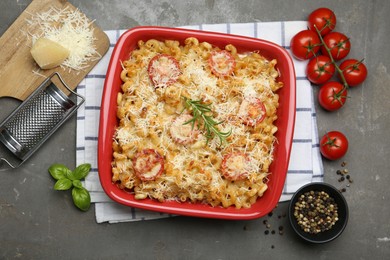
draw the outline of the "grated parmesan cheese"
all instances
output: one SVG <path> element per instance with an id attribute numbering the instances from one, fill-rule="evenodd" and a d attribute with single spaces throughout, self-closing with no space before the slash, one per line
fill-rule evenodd
<path id="1" fill-rule="evenodd" d="M 276 117 L 271 117 L 261 125 L 252 128 L 245 125 L 238 116 L 246 111 L 240 111 L 244 100 L 259 99 L 267 105 L 271 116 L 276 110 L 277 96 L 274 92 L 278 86 L 268 72 L 269 66 L 264 74 L 255 72 L 245 73 L 239 71 L 228 79 L 219 79 L 212 74 L 203 52 L 195 51 L 197 47 L 186 49 L 186 45 L 182 50 L 179 61 L 181 75 L 177 82 L 163 88 L 155 88 L 153 79 L 149 77 L 147 63 L 160 53 L 146 49 L 147 43 L 141 43 L 142 54 L 140 59 L 134 52 L 126 63 L 121 63 L 123 70 L 129 71 L 127 77 L 132 78 L 122 84 L 123 98 L 119 107 L 125 111 L 124 116 L 130 115 L 131 120 L 125 121 L 121 119 L 115 138 L 121 144 L 130 144 L 135 150 L 130 152 L 128 147 L 122 147 L 123 151 L 117 151 L 126 155 L 129 161 L 137 150 L 148 148 L 157 150 L 165 159 L 166 168 L 161 176 L 153 181 L 137 184 L 135 188 L 122 183 L 126 187 L 133 190 L 141 199 L 147 196 L 162 201 L 171 200 L 181 202 L 187 201 L 207 203 L 213 206 L 219 205 L 226 207 L 235 204 L 237 208 L 250 206 L 268 188 L 266 183 L 270 163 L 272 159 L 273 145 L 276 139 L 272 134 L 278 129 L 271 124 Z M 179 143 L 176 139 L 187 139 L 192 128 L 185 128 L 191 125 L 182 125 L 185 121 L 175 121 L 182 116 L 183 108 L 180 98 L 182 94 L 186 97 L 212 104 L 214 119 L 219 122 L 218 127 L 221 132 L 231 131 L 227 144 L 222 147 L 217 136 L 209 140 L 205 137 L 202 128 L 194 143 Z M 244 172 L 246 177 L 233 182 L 227 179 L 220 170 L 226 155 L 238 151 L 246 156 L 229 161 L 231 174 Z M 158 76 L 170 74 L 172 67 L 168 63 L 166 67 L 154 63 L 154 70 L 158 72 L 156 80 L 166 82 Z M 131 169 L 120 173 L 130 179 L 135 178 Z M 121 165 L 121 160 L 113 160 L 113 170 Z M 148 113 L 141 113 L 146 106 Z M 134 133 L 141 141 L 135 140 Z M 123 131 L 128 131 L 131 135 L 126 135 Z"/>
<path id="2" fill-rule="evenodd" d="M 31 40 L 31 44 L 33 45 L 37 39 L 44 37 L 59 44 L 70 51 L 68 58 L 60 65 L 63 69 L 68 68 L 69 72 L 73 70 L 79 71 L 87 68 L 90 61 L 93 61 L 101 58 L 101 55 L 98 53 L 94 44 L 94 31 L 92 25 L 93 21 L 91 21 L 82 13 L 78 9 L 74 10 L 70 10 L 68 7 L 61 9 L 51 7 L 48 11 L 34 14 L 31 14 L 31 18 L 27 20 L 28 26 L 27 31 L 22 33 Z"/>

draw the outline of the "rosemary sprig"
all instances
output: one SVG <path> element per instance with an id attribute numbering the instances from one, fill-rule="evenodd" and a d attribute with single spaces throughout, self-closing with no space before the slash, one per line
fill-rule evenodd
<path id="1" fill-rule="evenodd" d="M 196 122 L 200 126 L 204 125 L 202 129 L 206 131 L 207 144 L 216 134 L 220 141 L 220 145 L 227 141 L 226 139 L 232 134 L 232 129 L 226 132 L 222 132 L 216 127 L 224 121 L 216 122 L 212 115 L 211 104 L 206 104 L 199 100 L 194 100 L 183 97 L 185 104 L 185 108 L 191 112 L 193 117 L 192 119 L 183 124 L 192 124 L 192 128 L 194 128 Z"/>

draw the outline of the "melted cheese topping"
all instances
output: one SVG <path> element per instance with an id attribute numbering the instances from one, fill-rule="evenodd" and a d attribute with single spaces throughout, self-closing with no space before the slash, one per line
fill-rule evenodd
<path id="1" fill-rule="evenodd" d="M 148 179 L 152 179 L 158 174 L 162 167 L 162 165 L 158 162 L 160 161 L 155 160 L 155 155 L 151 154 L 149 155 L 143 155 L 142 157 L 138 157 L 134 166 L 135 170 L 136 168 L 140 175 L 141 174 L 143 178 Z"/>
<path id="2" fill-rule="evenodd" d="M 179 76 L 180 75 L 180 71 L 175 63 L 171 59 L 166 56 L 160 55 L 162 56 L 155 56 L 158 58 L 151 61 L 151 65 L 149 69 L 149 73 L 155 86 L 158 87 L 164 87 L 169 85 L 175 82 Z"/>
<path id="3" fill-rule="evenodd" d="M 156 164 L 156 165 L 152 167 L 149 171 L 143 173 L 143 176 L 147 178 L 152 178 L 156 176 L 159 172 L 160 171 L 162 166 L 160 164 Z"/>
<path id="4" fill-rule="evenodd" d="M 194 124 L 188 122 L 194 118 L 190 115 L 186 114 L 182 114 L 182 115 L 176 118 L 170 126 L 170 132 L 171 136 L 174 140 L 175 141 L 180 144 L 187 144 L 195 141 L 199 131 L 196 130 L 198 125 Z"/>
<path id="5" fill-rule="evenodd" d="M 225 162 L 224 162 L 226 166 L 223 170 L 224 175 L 228 177 L 233 180 L 241 178 L 245 178 L 246 176 L 249 172 L 249 164 L 248 166 L 249 161 L 245 156 L 241 154 L 236 154 L 238 155 L 233 155 L 228 158 L 227 157 Z"/>
<path id="6" fill-rule="evenodd" d="M 234 60 L 232 56 L 228 52 L 224 51 L 220 52 L 213 52 L 210 58 L 210 65 L 214 71 L 217 75 L 226 75 L 230 73 L 234 68 Z"/>
<path id="7" fill-rule="evenodd" d="M 215 49 L 209 43 L 200 43 L 194 38 L 188 38 L 181 47 L 178 42 L 172 41 L 163 42 L 152 39 L 145 42 L 140 41 L 128 60 L 122 62 L 123 70 L 121 76 L 123 82 L 122 90 L 118 95 L 118 116 L 119 122 L 113 142 L 113 182 L 118 183 L 119 187 L 132 190 L 137 198 L 142 199 L 147 197 L 161 201 L 172 200 L 183 202 L 200 202 L 215 206 L 229 207 L 233 205 L 238 208 L 251 206 L 267 189 L 267 177 L 270 173 L 269 166 L 273 159 L 273 145 L 276 140 L 274 134 L 278 129 L 273 123 L 277 118 L 278 96 L 276 92 L 282 85 L 277 79 L 276 60 L 268 61 L 256 52 L 237 55 L 232 46 L 226 46 L 226 50 L 230 51 L 235 60 L 235 68 L 231 75 L 220 78 L 213 74 L 207 61 Z M 183 97 L 210 103 L 215 121 L 222 123 L 216 126 L 223 133 L 231 130 L 232 134 L 227 138 L 228 143 L 221 146 L 218 137 L 207 140 L 203 128 L 197 129 L 198 133 L 192 142 L 178 142 L 177 139 L 186 140 L 192 133 L 191 125 L 179 125 L 178 122 L 186 123 L 179 118 L 185 114 Z M 143 149 L 156 149 L 164 158 L 164 172 L 154 181 L 140 181 L 134 173 L 132 164 L 127 162 L 132 160 L 137 152 Z M 158 54 L 166 54 L 175 58 L 179 64 L 180 75 L 174 84 L 156 89 L 148 74 L 148 64 Z M 246 126 L 238 115 L 245 114 L 242 104 L 244 100 L 258 99 L 266 106 L 266 118 L 254 126 Z M 247 173 L 243 179 L 232 181 L 223 176 L 221 166 L 226 155 L 237 152 L 245 155 L 245 162 L 237 158 L 228 162 L 232 171 L 242 170 Z M 163 73 L 171 70 L 155 67 Z"/>

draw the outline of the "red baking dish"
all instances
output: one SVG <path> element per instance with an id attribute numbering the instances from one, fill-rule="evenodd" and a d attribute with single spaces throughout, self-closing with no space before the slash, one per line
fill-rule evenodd
<path id="1" fill-rule="evenodd" d="M 295 119 L 295 97 L 296 93 L 295 82 L 295 74 L 293 62 L 287 51 L 280 46 L 264 40 L 227 34 L 209 32 L 193 30 L 159 27 L 135 27 L 122 34 L 114 48 L 106 75 L 102 99 L 98 143 L 98 170 L 101 184 L 107 195 L 113 200 L 124 205 L 149 210 L 179 215 L 210 218 L 241 220 L 260 218 L 273 210 L 279 201 L 283 189 L 288 167 Z M 150 199 L 136 200 L 133 194 L 120 189 L 111 181 L 112 141 L 117 123 L 116 110 L 116 99 L 122 83 L 120 76 L 122 69 L 120 62 L 128 59 L 130 52 L 137 47 L 137 42 L 141 40 L 145 41 L 151 39 L 164 40 L 168 39 L 182 42 L 189 37 L 196 37 L 200 41 L 206 41 L 221 48 L 228 44 L 232 44 L 236 46 L 239 52 L 258 51 L 268 59 L 278 59 L 277 68 L 280 72 L 279 80 L 284 83 L 284 87 L 278 91 L 280 98 L 280 105 L 277 113 L 279 118 L 274 122 L 278 128 L 276 135 L 278 141 L 275 145 L 274 154 L 274 162 L 270 165 L 269 188 L 265 193 L 251 208 L 245 209 L 214 207 L 198 203 L 181 203 L 173 201 L 165 202 L 160 202 Z"/>

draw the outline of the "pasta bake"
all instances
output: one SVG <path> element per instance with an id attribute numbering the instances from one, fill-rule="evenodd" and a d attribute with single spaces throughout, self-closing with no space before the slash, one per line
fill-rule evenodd
<path id="1" fill-rule="evenodd" d="M 206 42 L 199 42 L 195 37 L 189 37 L 182 43 L 172 40 L 161 41 L 154 39 L 138 42 L 138 47 L 130 53 L 129 59 L 122 61 L 121 79 L 123 83 L 117 97 L 117 111 L 118 123 L 113 140 L 112 180 L 118 187 L 134 194 L 135 199 L 154 199 L 162 202 L 174 200 L 179 202 L 204 203 L 213 206 L 248 208 L 266 192 L 270 165 L 273 160 L 273 148 L 277 138 L 273 135 L 278 130 L 274 123 L 279 102 L 277 91 L 284 85 L 277 80 L 279 74 L 276 68 L 277 60 L 268 60 L 261 55 L 261 51 L 239 53 L 234 45 L 228 44 L 221 49 Z"/>

